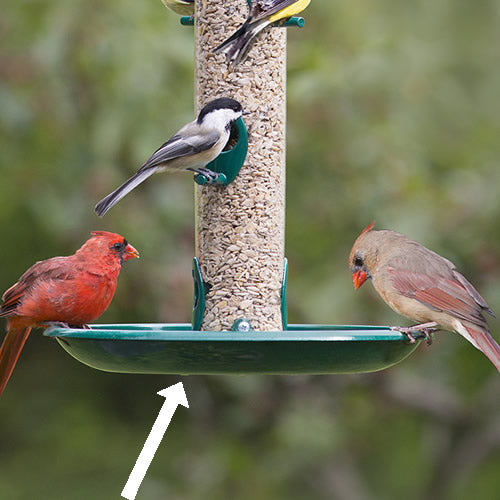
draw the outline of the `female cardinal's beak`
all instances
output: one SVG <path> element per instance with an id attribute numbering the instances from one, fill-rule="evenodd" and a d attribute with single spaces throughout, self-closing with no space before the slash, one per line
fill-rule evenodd
<path id="1" fill-rule="evenodd" d="M 132 245 L 128 244 L 127 245 L 123 253 L 123 260 L 125 261 L 134 258 L 139 258 L 139 253 Z"/>
<path id="2" fill-rule="evenodd" d="M 362 270 L 358 270 L 352 274 L 352 279 L 354 287 L 357 290 L 365 282 L 368 277 L 368 273 Z"/>

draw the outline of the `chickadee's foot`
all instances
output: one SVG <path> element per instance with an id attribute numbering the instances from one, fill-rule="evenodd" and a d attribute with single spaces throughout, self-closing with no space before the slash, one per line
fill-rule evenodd
<path id="1" fill-rule="evenodd" d="M 431 333 L 438 329 L 437 327 L 437 323 L 433 322 L 425 323 L 408 327 L 400 327 L 396 326 L 391 328 L 391 330 L 406 334 L 408 338 L 410 343 L 413 344 L 416 342 L 417 336 L 414 335 L 414 333 L 419 332 L 423 333 L 425 337 L 427 345 L 432 345 L 432 338 Z"/>
<path id="2" fill-rule="evenodd" d="M 207 168 L 201 168 L 193 170 L 197 173 L 204 176 L 208 179 L 209 183 L 211 184 L 215 183 L 218 177 L 219 177 L 219 173 L 213 171 Z"/>

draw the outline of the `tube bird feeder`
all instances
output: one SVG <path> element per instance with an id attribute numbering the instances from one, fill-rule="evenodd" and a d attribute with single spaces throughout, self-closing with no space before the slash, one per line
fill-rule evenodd
<path id="1" fill-rule="evenodd" d="M 229 67 L 223 54 L 214 54 L 213 50 L 243 23 L 248 13 L 248 3 L 244 0 L 232 2 L 196 2 L 195 43 L 195 90 L 197 111 L 211 99 L 221 96 L 231 97 L 239 101 L 249 114 L 245 118 L 249 134 L 249 144 L 245 163 L 236 179 L 228 186 L 196 186 L 196 252 L 204 282 L 209 284 L 210 289 L 205 297 L 206 304 L 201 329 L 209 331 L 230 330 L 234 322 L 242 318 L 248 319 L 254 330 L 269 331 L 282 329 L 280 292 L 283 273 L 284 253 L 286 85 L 286 29 L 269 29 L 265 36 L 258 37 L 244 62 L 234 68 Z"/>
<path id="2" fill-rule="evenodd" d="M 210 99 L 226 96 L 238 100 L 249 114 L 235 127 L 236 145 L 230 145 L 209 167 L 220 174 L 216 183 L 207 184 L 202 176 L 195 179 L 195 206 L 196 256 L 193 263 L 194 299 L 192 324 L 92 325 L 92 330 L 50 329 L 45 334 L 55 337 L 68 352 L 82 362 L 101 370 L 135 373 L 211 374 L 272 373 L 278 374 L 367 372 L 384 369 L 406 358 L 420 343 L 410 344 L 405 335 L 382 326 L 320 325 L 287 325 L 286 290 L 287 267 L 284 248 L 285 206 L 286 78 L 286 28 L 282 26 L 267 28 L 258 36 L 244 61 L 235 67 L 229 66 L 223 54 L 214 54 L 213 50 L 242 24 L 248 15 L 248 0 L 205 0 L 195 2 L 195 105 L 197 113 Z M 303 26 L 304 22 L 299 20 L 288 25 Z M 184 17 L 181 24 L 191 24 Z"/>

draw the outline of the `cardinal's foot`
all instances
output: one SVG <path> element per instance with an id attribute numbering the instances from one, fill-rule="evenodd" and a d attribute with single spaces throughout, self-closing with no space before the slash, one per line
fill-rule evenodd
<path id="1" fill-rule="evenodd" d="M 425 323 L 408 327 L 400 327 L 396 326 L 390 328 L 394 331 L 406 334 L 411 344 L 415 343 L 417 339 L 416 332 L 420 332 L 424 334 L 426 341 L 427 345 L 432 345 L 432 338 L 431 333 L 438 329 L 437 323 L 433 322 Z"/>
<path id="2" fill-rule="evenodd" d="M 41 324 L 47 327 L 62 328 L 70 328 L 70 327 L 67 323 L 59 321 L 44 321 L 46 322 L 42 322 Z"/>

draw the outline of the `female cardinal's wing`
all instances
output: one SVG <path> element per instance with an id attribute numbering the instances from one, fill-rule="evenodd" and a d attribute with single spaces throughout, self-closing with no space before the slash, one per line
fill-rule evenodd
<path id="1" fill-rule="evenodd" d="M 435 276 L 419 272 L 390 268 L 389 267 L 388 271 L 392 277 L 392 284 L 398 292 L 407 297 L 412 298 L 429 307 L 437 311 L 441 311 L 451 315 L 460 320 L 468 321 L 480 325 L 484 325 L 485 321 L 481 313 L 483 307 L 469 292 L 459 280 L 451 278 L 451 279 L 441 276 Z M 482 302 L 487 303 L 481 298 Z"/>
<path id="2" fill-rule="evenodd" d="M 464 287 L 473 299 L 478 305 L 492 316 L 495 317 L 497 316 L 495 314 L 484 299 L 470 282 L 459 272 L 453 268 L 452 273 L 455 279 L 459 281 Z"/>

